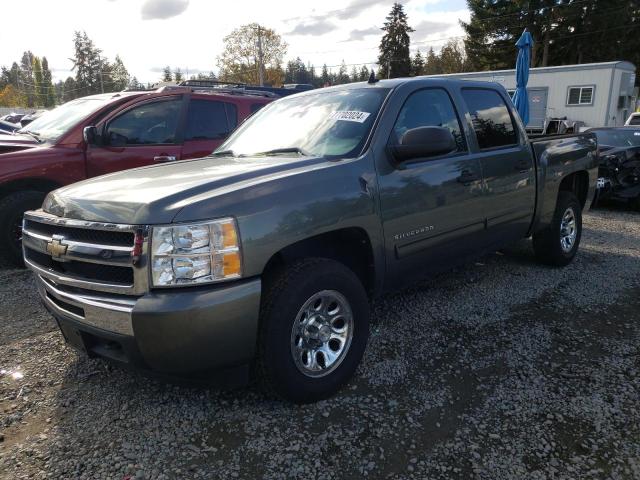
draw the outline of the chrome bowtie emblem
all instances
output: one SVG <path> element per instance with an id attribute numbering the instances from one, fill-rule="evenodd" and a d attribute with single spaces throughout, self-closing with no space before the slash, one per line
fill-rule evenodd
<path id="1" fill-rule="evenodd" d="M 65 254 L 67 250 L 68 246 L 62 243 L 63 239 L 58 238 L 54 238 L 47 243 L 46 250 L 53 258 L 58 258 Z"/>

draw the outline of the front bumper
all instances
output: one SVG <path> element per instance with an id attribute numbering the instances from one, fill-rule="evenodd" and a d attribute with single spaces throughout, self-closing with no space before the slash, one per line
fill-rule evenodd
<path id="1" fill-rule="evenodd" d="M 260 279 L 250 279 L 223 285 L 152 291 L 139 297 L 132 297 L 89 291 L 54 283 L 52 280 L 36 274 L 36 281 L 39 292 L 47 308 L 55 317 L 67 342 L 93 356 L 104 357 L 122 364 L 173 376 L 192 376 L 216 370 L 248 365 L 255 355 L 261 287 Z"/>

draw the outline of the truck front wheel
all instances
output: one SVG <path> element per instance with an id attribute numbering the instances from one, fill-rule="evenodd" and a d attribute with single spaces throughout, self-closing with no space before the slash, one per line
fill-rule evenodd
<path id="1" fill-rule="evenodd" d="M 259 381 L 268 392 L 297 403 L 313 402 L 332 395 L 353 375 L 363 355 L 369 335 L 369 307 L 367 295 L 358 277 L 349 269 L 338 262 L 328 259 L 314 258 L 299 261 L 285 268 L 269 281 L 262 301 L 257 372 Z"/>
<path id="2" fill-rule="evenodd" d="M 25 211 L 40 208 L 44 198 L 45 194 L 37 191 L 20 191 L 11 193 L 0 200 L 0 260 L 1 264 L 19 267 L 24 266 L 22 255 L 22 219 Z"/>
<path id="3" fill-rule="evenodd" d="M 551 224 L 544 230 L 537 232 L 533 235 L 533 247 L 537 259 L 543 263 L 554 266 L 564 266 L 570 263 L 576 255 L 581 238 L 582 228 L 582 210 L 579 201 L 572 192 L 562 191 L 559 194 L 555 212 Z"/>

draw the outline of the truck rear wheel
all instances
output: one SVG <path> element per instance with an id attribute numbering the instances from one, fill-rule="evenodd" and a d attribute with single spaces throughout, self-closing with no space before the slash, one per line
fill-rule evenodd
<path id="1" fill-rule="evenodd" d="M 334 260 L 315 258 L 299 261 L 285 268 L 269 282 L 262 303 L 257 369 L 258 379 L 267 392 L 297 403 L 307 403 L 325 398 L 333 394 L 353 375 L 363 355 L 369 335 L 369 305 L 366 293 L 358 277 L 349 269 Z"/>
<path id="2" fill-rule="evenodd" d="M 40 208 L 44 198 L 45 194 L 37 191 L 20 191 L 9 194 L 0 201 L 0 262 L 5 265 L 20 267 L 24 266 L 22 254 L 22 222 L 24 211 Z"/>
<path id="3" fill-rule="evenodd" d="M 572 192 L 562 191 L 559 194 L 555 212 L 551 224 L 545 229 L 533 235 L 533 247 L 537 259 L 543 263 L 554 266 L 564 266 L 570 263 L 576 255 L 581 238 L 582 228 L 582 211 L 579 201 Z"/>

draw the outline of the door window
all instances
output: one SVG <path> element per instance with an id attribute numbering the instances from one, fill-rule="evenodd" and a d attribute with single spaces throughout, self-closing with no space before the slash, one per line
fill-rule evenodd
<path id="1" fill-rule="evenodd" d="M 431 126 L 442 127 L 449 129 L 453 136 L 457 146 L 457 151 L 461 152 L 466 150 L 465 140 L 461 130 L 460 123 L 453 104 L 449 96 L 445 90 L 437 88 L 438 89 L 425 89 L 412 93 L 406 101 L 400 112 L 394 128 L 394 134 L 397 141 L 406 131 L 414 128 Z"/>
<path id="2" fill-rule="evenodd" d="M 171 99 L 147 103 L 131 108 L 109 123 L 106 134 L 109 144 L 113 146 L 167 144 L 172 144 L 176 143 L 177 128 L 179 120 L 182 102 L 180 96 Z"/>
<path id="3" fill-rule="evenodd" d="M 222 102 L 199 99 L 195 99 L 190 101 L 185 134 L 185 140 L 209 140 L 226 138 L 231 131 L 236 127 L 237 121 L 237 110 L 235 105 Z"/>
<path id="4" fill-rule="evenodd" d="M 496 91 L 488 89 L 463 89 L 462 94 L 470 114 L 477 139 L 480 149 L 488 149 L 517 144 L 517 138 L 516 131 L 513 120 L 505 103 L 501 96 Z"/>

